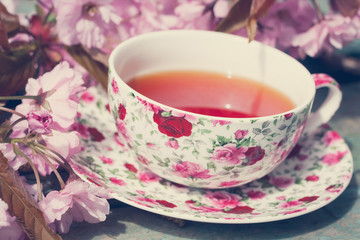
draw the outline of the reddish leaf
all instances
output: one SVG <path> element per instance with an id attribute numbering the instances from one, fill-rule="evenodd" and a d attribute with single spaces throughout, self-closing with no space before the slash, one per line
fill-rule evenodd
<path id="1" fill-rule="evenodd" d="M 354 17 L 356 14 L 358 10 L 360 5 L 360 1 L 358 0 L 333 0 L 333 2 L 339 11 L 343 16 L 352 17 Z"/>
<path id="2" fill-rule="evenodd" d="M 1 46 L 6 52 L 10 51 L 10 46 L 8 40 L 8 36 L 4 25 L 1 19 L 0 20 L 0 48 Z M 1 48 L 0 49 L 1 51 Z"/>
<path id="3" fill-rule="evenodd" d="M 20 25 L 19 19 L 17 15 L 14 15 L 8 12 L 5 6 L 1 3 L 0 4 L 0 21 L 2 21 L 4 25 L 6 32 L 8 33 L 17 29 L 21 26 Z"/>
<path id="4" fill-rule="evenodd" d="M 66 49 L 72 57 L 90 73 L 102 86 L 106 91 L 107 87 L 107 75 L 108 69 L 104 64 L 100 62 L 95 60 L 90 54 L 89 52 L 85 50 L 83 46 L 79 45 L 75 45 L 71 46 L 65 46 Z"/>
<path id="5" fill-rule="evenodd" d="M 249 42 L 250 42 L 255 39 L 257 28 L 257 20 L 255 18 L 251 18 L 251 20 L 250 18 L 247 24 L 247 31 Z"/>
<path id="6" fill-rule="evenodd" d="M 10 214 L 15 216 L 20 224 L 23 228 L 26 233 L 31 239 L 48 240 L 61 240 L 62 238 L 51 230 L 47 224 L 43 215 L 42 211 L 39 209 L 34 200 L 26 190 L 23 185 L 21 180 L 18 174 L 13 170 L 9 168 L 7 160 L 0 151 L 0 196 L 8 205 Z"/>
<path id="7" fill-rule="evenodd" d="M 253 0 L 236 0 L 226 17 L 220 21 L 216 28 L 216 31 L 227 32 L 232 32 L 236 30 L 246 26 L 248 19 L 250 16 L 250 12 Z"/>
<path id="8" fill-rule="evenodd" d="M 257 1 L 253 1 L 250 14 L 251 18 L 253 18 L 257 19 L 257 20 L 263 16 L 272 5 L 275 1 L 276 0 L 255 0 Z"/>
<path id="9" fill-rule="evenodd" d="M 250 42 L 255 38 L 257 27 L 257 20 L 265 14 L 275 1 L 276 0 L 237 0 L 230 10 L 228 14 L 219 24 L 216 29 L 218 31 L 228 32 L 232 32 L 241 28 L 247 27 L 248 36 Z"/>
<path id="10" fill-rule="evenodd" d="M 35 72 L 35 54 L 30 54 L 31 50 L 30 50 L 23 47 L 16 50 L 8 53 L 0 52 L 0 95 L 7 96 L 12 95 L 18 91 L 24 88 L 29 78 L 34 76 Z"/>

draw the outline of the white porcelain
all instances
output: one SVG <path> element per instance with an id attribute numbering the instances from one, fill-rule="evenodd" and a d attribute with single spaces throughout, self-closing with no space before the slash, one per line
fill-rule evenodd
<path id="1" fill-rule="evenodd" d="M 133 161 L 132 156 L 126 149 L 123 142 L 119 141 L 117 130 L 111 123 L 112 117 L 106 107 L 108 107 L 105 93 L 98 88 L 89 88 L 82 96 L 77 127 L 82 136 L 84 150 L 78 154 L 71 164 L 78 175 L 86 181 L 102 186 L 110 191 L 112 197 L 135 207 L 151 212 L 171 217 L 196 221 L 216 223 L 251 223 L 266 222 L 291 218 L 311 212 L 328 204 L 339 196 L 345 189 L 349 183 L 353 172 L 353 161 L 350 151 L 343 138 L 336 132 L 325 125 L 317 129 L 311 134 L 306 135 L 301 138 L 288 158 L 277 168 L 269 174 L 260 179 L 239 187 L 217 190 L 192 188 L 176 184 L 161 178 L 143 168 L 141 164 Z"/>
<path id="2" fill-rule="evenodd" d="M 109 60 L 109 93 L 110 106 L 120 136 L 133 155 L 132 164 L 140 163 L 159 176 L 177 183 L 193 187 L 218 189 L 242 185 L 262 177 L 277 167 L 288 155 L 297 142 L 306 124 L 310 131 L 329 120 L 339 106 L 341 99 L 341 91 L 336 87 L 337 83 L 327 75 L 319 74 L 313 76 L 296 60 L 280 51 L 256 42 L 248 43 L 248 39 L 233 35 L 208 31 L 179 30 L 155 32 L 141 35 L 124 42 L 114 49 Z M 203 70 L 219 72 L 229 75 L 241 76 L 268 84 L 290 97 L 296 105 L 293 110 L 275 115 L 255 118 L 227 118 L 207 116 L 183 111 L 158 103 L 138 93 L 125 83 L 135 76 L 156 71 L 183 70 Z M 327 87 L 331 90 L 326 101 L 307 123 L 315 93 L 318 87 Z"/>

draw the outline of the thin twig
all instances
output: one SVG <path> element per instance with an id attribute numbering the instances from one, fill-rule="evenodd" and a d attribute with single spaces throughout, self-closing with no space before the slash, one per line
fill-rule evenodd
<path id="1" fill-rule="evenodd" d="M 5 133 L 4 131 L 3 138 L 4 140 L 8 138 L 11 133 L 10 133 L 13 127 L 20 122 L 25 120 L 27 119 L 22 117 L 13 122 L 10 126 L 6 131 Z"/>
<path id="2" fill-rule="evenodd" d="M 42 196 L 41 185 L 40 177 L 38 172 L 34 164 L 30 158 L 25 154 L 21 151 L 17 145 L 13 143 L 12 145 L 15 153 L 17 156 L 18 154 L 25 158 L 32 168 L 33 171 L 35 176 L 37 187 L 38 194 L 39 200 L 40 201 L 42 200 Z"/>
<path id="3" fill-rule="evenodd" d="M 60 164 L 67 170 L 69 174 L 72 172 L 73 172 L 71 167 L 67 161 L 62 155 L 50 148 L 44 145 L 40 144 L 36 142 L 32 143 L 39 147 L 41 147 L 44 152 L 48 151 L 50 152 L 62 160 L 64 162 L 59 161 L 56 157 L 49 155 L 49 157 L 50 157 L 56 161 Z"/>
<path id="4" fill-rule="evenodd" d="M 0 105 L 0 111 L 3 111 L 18 115 L 19 116 L 23 118 L 26 118 L 26 116 L 14 110 L 8 108 L 2 107 Z"/>
<path id="5" fill-rule="evenodd" d="M 32 148 L 35 152 L 41 156 L 50 166 L 57 178 L 60 184 L 61 189 L 63 189 L 65 187 L 65 183 L 61 176 L 60 175 L 56 168 L 52 163 L 47 157 L 46 154 L 47 156 L 46 152 L 44 152 L 38 148 L 34 147 L 36 148 Z"/>
<path id="6" fill-rule="evenodd" d="M 39 96 L 0 96 L 0 100 L 18 100 L 27 99 L 31 99 L 38 100 L 39 98 Z"/>

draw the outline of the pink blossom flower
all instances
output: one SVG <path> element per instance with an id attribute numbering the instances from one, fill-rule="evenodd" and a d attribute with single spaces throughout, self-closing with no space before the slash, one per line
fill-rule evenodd
<path id="1" fill-rule="evenodd" d="M 0 199 L 0 235 L 2 239 L 16 240 L 25 238 L 25 235 L 22 229 L 18 224 L 16 221 L 16 217 L 10 215 L 8 211 L 8 206 L 5 202 Z"/>
<path id="2" fill-rule="evenodd" d="M 176 149 L 180 148 L 179 147 L 177 140 L 173 138 L 172 138 L 170 139 L 168 140 L 170 141 L 165 142 L 165 145 L 172 148 Z"/>
<path id="3" fill-rule="evenodd" d="M 63 157 L 66 159 L 68 159 L 73 156 L 77 153 L 81 151 L 80 135 L 79 133 L 74 131 L 70 132 L 65 132 L 53 131 L 52 135 L 44 135 L 43 138 L 46 144 L 46 146 L 53 150 L 57 152 Z"/>
<path id="4" fill-rule="evenodd" d="M 185 161 L 182 162 L 172 166 L 175 172 L 174 173 L 174 174 L 184 178 L 195 178 L 206 179 L 212 177 L 212 175 L 208 175 L 209 171 L 208 169 L 202 169 L 200 165 L 191 162 Z"/>
<path id="5" fill-rule="evenodd" d="M 282 50 L 286 50 L 296 57 L 300 56 L 296 48 L 292 44 L 293 39 L 297 36 L 297 34 L 305 31 L 311 27 L 316 19 L 316 12 L 309 1 L 288 0 L 286 1 L 276 1 L 264 16 L 259 19 L 258 23 L 258 27 L 255 39 L 265 44 L 278 48 Z M 242 29 L 234 33 L 244 36 L 247 36 L 246 29 Z"/>
<path id="6" fill-rule="evenodd" d="M 334 131 L 329 131 L 327 132 L 326 132 L 322 140 L 327 146 L 331 145 L 332 143 L 337 141 L 342 140 L 342 139 L 338 132 Z"/>
<path id="7" fill-rule="evenodd" d="M 136 175 L 136 179 L 137 177 L 141 182 L 146 183 L 157 182 L 161 180 L 161 178 L 155 174 L 151 172 L 147 171 L 138 171 Z"/>
<path id="8" fill-rule="evenodd" d="M 67 183 L 64 189 L 60 191 L 52 191 L 46 195 L 44 199 L 39 202 L 40 209 L 44 212 L 47 223 L 55 223 L 61 226 L 63 230 L 68 230 L 72 220 L 79 222 L 84 221 L 91 223 L 97 223 L 105 220 L 107 214 L 109 214 L 109 205 L 106 199 L 101 197 L 103 197 L 99 188 L 79 180 L 74 180 Z M 70 210 L 72 216 L 65 214 Z"/>
<path id="9" fill-rule="evenodd" d="M 178 19 L 178 23 L 177 28 L 194 29 L 212 29 L 215 27 L 215 23 L 213 20 L 213 12 L 207 8 L 211 2 L 210 1 L 196 0 L 187 0 L 183 1 L 179 1 L 179 4 L 175 7 L 174 12 Z M 221 14 L 222 7 L 221 5 L 217 7 L 217 14 Z"/>
<path id="10" fill-rule="evenodd" d="M 231 3 L 229 1 L 225 0 L 217 0 L 215 4 L 213 10 L 214 16 L 217 18 L 222 18 L 226 17 L 230 9 L 231 5 Z"/>
<path id="11" fill-rule="evenodd" d="M 331 166 L 335 165 L 340 162 L 342 158 L 346 155 L 348 151 L 347 150 L 343 152 L 339 151 L 335 153 L 329 153 L 323 156 L 322 158 L 322 162 Z"/>
<path id="12" fill-rule="evenodd" d="M 231 181 L 227 181 L 221 182 L 220 187 L 230 187 L 235 186 L 242 182 L 243 181 L 239 181 L 233 180 Z"/>
<path id="13" fill-rule="evenodd" d="M 306 31 L 294 37 L 292 43 L 293 46 L 298 47 L 308 55 L 312 57 L 316 56 L 319 52 L 332 52 L 333 48 L 341 49 L 343 47 L 354 40 L 357 36 L 358 32 L 357 27 L 349 17 L 345 17 L 340 14 L 334 14 L 330 13 L 330 14 L 325 15 L 323 20 L 316 24 Z"/>
<path id="14" fill-rule="evenodd" d="M 18 156 L 16 156 L 14 152 L 13 145 L 9 143 L 0 143 L 0 150 L 8 160 L 8 162 L 9 166 L 13 168 L 15 171 L 17 170 L 23 165 L 27 163 L 27 161 L 24 157 Z M 22 145 L 20 144 L 19 143 L 20 150 Z"/>
<path id="15" fill-rule="evenodd" d="M 44 74 L 37 79 L 30 78 L 26 86 L 26 95 L 39 96 L 40 100 L 27 99 L 23 99 L 21 104 L 16 107 L 17 111 L 25 115 L 34 110 L 39 110 L 48 111 L 53 120 L 51 128 L 58 130 L 67 130 L 73 123 L 77 113 L 77 108 L 79 100 L 78 93 L 84 89 L 81 85 L 84 84 L 80 74 L 70 68 L 68 62 L 62 62 L 53 68 L 53 70 Z M 17 131 L 23 131 L 24 127 L 27 128 L 27 126 L 22 126 L 23 128 Z"/>
<path id="16" fill-rule="evenodd" d="M 263 191 L 258 191 L 251 189 L 251 190 L 247 192 L 247 194 L 250 198 L 251 199 L 261 199 L 266 196 L 266 193 L 262 192 Z"/>
<path id="17" fill-rule="evenodd" d="M 248 130 L 240 130 L 240 129 L 236 131 L 235 134 L 235 138 L 238 139 L 238 140 L 243 138 L 248 134 Z"/>
<path id="18" fill-rule="evenodd" d="M 241 205 L 241 201 L 240 203 L 241 198 L 240 196 L 224 191 L 208 191 L 205 195 L 206 199 L 203 201 L 208 205 L 212 206 L 218 209 L 224 209 L 228 208 L 229 209 L 234 208 L 237 206 Z"/>
<path id="19" fill-rule="evenodd" d="M 279 204 L 278 205 L 279 208 L 284 209 L 294 207 L 300 205 L 304 204 L 302 203 L 304 202 L 294 200 L 293 201 L 283 202 Z"/>
<path id="20" fill-rule="evenodd" d="M 232 165 L 241 164 L 246 157 L 245 153 L 248 149 L 247 147 L 243 147 L 237 148 L 235 143 L 229 143 L 227 145 L 221 146 L 215 148 L 211 158 L 214 161 L 220 163 L 224 163 Z"/>
<path id="21" fill-rule="evenodd" d="M 28 121 L 29 129 L 34 132 L 41 134 L 47 134 L 51 133 L 50 125 L 51 125 L 53 121 L 51 115 L 46 111 L 41 110 L 37 111 L 32 111 L 28 113 Z"/>
<path id="22" fill-rule="evenodd" d="M 129 11 L 135 8 L 131 8 L 133 4 L 132 1 L 119 1 L 107 0 L 99 2 L 88 0 L 71 1 L 67 0 L 57 0 L 56 15 L 57 25 L 56 25 L 59 38 L 64 44 L 71 45 L 80 43 L 89 48 L 94 47 L 102 49 L 106 43 L 110 43 L 106 39 L 111 38 L 120 37 L 118 33 L 118 27 L 122 22 L 124 18 L 132 17 L 129 15 L 137 14 L 137 11 Z"/>
<path id="23" fill-rule="evenodd" d="M 277 187 L 277 188 L 284 189 L 293 184 L 295 180 L 293 178 L 283 177 L 271 177 L 269 181 L 270 184 Z"/>

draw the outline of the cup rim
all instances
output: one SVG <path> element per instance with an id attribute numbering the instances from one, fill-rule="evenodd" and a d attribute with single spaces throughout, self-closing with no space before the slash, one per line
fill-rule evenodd
<path id="1" fill-rule="evenodd" d="M 131 87 L 121 78 L 116 70 L 115 65 L 115 59 L 119 51 L 135 41 L 139 41 L 145 38 L 151 37 L 155 35 L 168 34 L 208 34 L 221 35 L 232 38 L 245 39 L 247 40 L 247 38 L 240 36 L 232 34 L 226 33 L 207 30 L 202 30 L 184 29 L 175 29 L 173 30 L 164 30 L 145 33 L 132 37 L 120 43 L 114 48 L 110 54 L 108 61 L 109 65 L 109 70 L 116 79 L 118 84 L 120 83 L 121 85 L 129 90 L 133 91 L 138 96 L 142 99 L 164 109 L 169 109 L 181 113 L 188 115 L 193 115 L 199 118 L 206 118 L 212 120 L 219 120 L 235 122 L 237 121 L 246 122 L 251 122 L 261 120 L 265 120 L 269 118 L 274 118 L 282 116 L 287 114 L 300 112 L 304 109 L 310 104 L 312 105 L 312 103 L 315 97 L 316 88 L 315 83 L 312 78 L 311 74 L 307 68 L 302 64 L 294 58 L 286 53 L 274 47 L 269 46 L 255 40 L 252 41 L 252 44 L 262 45 L 266 48 L 271 49 L 278 54 L 282 55 L 294 62 L 304 71 L 305 71 L 311 80 L 313 88 L 313 93 L 301 103 L 296 105 L 296 107 L 284 112 L 268 115 L 256 117 L 241 118 L 237 117 L 226 117 L 209 115 L 201 114 L 184 110 L 174 107 L 162 103 L 152 99 L 140 93 Z M 108 94 L 111 95 L 116 95 L 111 91 L 110 87 L 112 83 L 109 78 L 108 87 L 109 85 Z"/>

